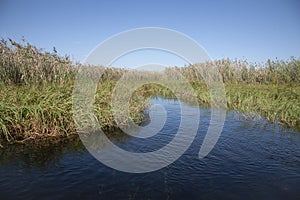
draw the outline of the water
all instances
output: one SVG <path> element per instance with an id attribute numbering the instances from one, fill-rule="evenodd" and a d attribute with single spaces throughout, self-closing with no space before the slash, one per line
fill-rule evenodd
<path id="1" fill-rule="evenodd" d="M 300 199 L 300 133 L 292 130 L 287 130 L 263 121 L 253 121 L 247 120 L 232 111 L 228 112 L 222 134 L 215 147 L 205 159 L 198 159 L 199 150 L 208 127 L 210 116 L 210 110 L 201 108 L 201 118 L 197 136 L 189 148 L 177 161 L 166 167 L 154 172 L 136 174 L 121 172 L 110 168 L 102 164 L 89 154 L 78 138 L 74 138 L 48 147 L 12 146 L 7 149 L 0 151 L 0 199 L 138 199 L 285 199 Z M 124 149 L 134 152 L 145 152 L 159 149 L 170 142 L 174 136 L 178 128 L 180 120 L 180 108 L 178 102 L 159 99 L 157 101 L 165 106 L 168 116 L 166 124 L 159 134 L 145 139 L 128 136 L 111 136 L 111 140 L 117 145 Z M 189 106 L 193 109 L 199 108 Z"/>

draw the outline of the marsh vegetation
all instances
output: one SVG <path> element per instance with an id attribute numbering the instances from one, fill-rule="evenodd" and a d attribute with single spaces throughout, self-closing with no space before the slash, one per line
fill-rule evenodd
<path id="1" fill-rule="evenodd" d="M 74 85 L 74 79 L 79 69 L 86 67 L 78 63 L 72 63 L 68 56 L 60 57 L 54 48 L 52 53 L 46 52 L 24 41 L 20 44 L 14 41 L 1 39 L 0 46 L 0 128 L 1 144 L 8 143 L 23 143 L 29 140 L 37 140 L 49 137 L 54 138 L 64 137 L 76 133 L 76 125 L 72 117 L 72 93 Z M 219 60 L 211 62 L 180 67 L 168 67 L 164 73 L 171 75 L 178 71 L 189 81 L 197 95 L 200 105 L 210 105 L 210 96 L 203 78 L 198 73 L 199 69 L 204 70 L 213 66 L 219 71 L 225 84 L 227 103 L 227 108 L 238 111 L 248 117 L 255 118 L 263 117 L 269 121 L 279 123 L 287 127 L 291 127 L 299 130 L 300 126 L 300 59 L 291 58 L 287 61 L 269 61 L 263 64 L 251 63 L 235 60 Z M 125 73 L 129 72 L 142 79 L 148 76 L 160 79 L 160 72 L 144 72 L 125 69 L 110 68 L 98 66 L 97 70 L 102 70 L 102 76 L 97 88 L 95 99 L 94 112 L 101 128 L 108 129 L 116 127 L 111 108 L 111 94 L 118 81 Z M 147 108 L 149 99 L 156 95 L 167 97 L 175 96 L 170 90 L 157 84 L 148 84 L 141 87 L 135 92 L 130 101 L 130 116 L 134 122 L 139 123 L 145 120 L 144 112 Z"/>

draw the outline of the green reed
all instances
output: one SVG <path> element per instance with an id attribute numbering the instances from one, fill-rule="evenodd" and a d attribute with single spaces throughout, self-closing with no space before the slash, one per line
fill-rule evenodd
<path id="1" fill-rule="evenodd" d="M 73 119 L 72 102 L 72 95 L 76 73 L 86 67 L 70 61 L 69 57 L 60 57 L 54 48 L 52 53 L 43 51 L 24 41 L 20 44 L 11 40 L 7 41 L 2 39 L 0 43 L 0 135 L 1 141 L 16 142 L 24 142 L 49 137 L 64 137 L 76 133 L 76 123 Z M 250 117 L 263 117 L 272 122 L 277 122 L 289 127 L 300 129 L 300 60 L 293 58 L 287 61 L 269 61 L 264 64 L 249 63 L 245 61 L 229 60 L 221 60 L 188 66 L 180 68 L 176 67 L 166 68 L 165 73 L 171 77 L 173 86 L 185 91 L 181 82 L 182 77 L 176 76 L 178 72 L 184 76 L 192 86 L 201 105 L 209 105 L 211 101 L 210 96 L 203 78 L 199 73 L 207 74 L 212 68 L 220 73 L 226 88 L 227 108 L 236 110 Z M 113 68 L 95 67 L 93 74 L 101 73 L 101 78 L 95 96 L 95 103 L 93 109 L 97 122 L 101 128 L 106 129 L 117 127 L 113 117 L 111 101 L 112 92 L 120 79 L 125 73 L 132 75 L 123 77 L 130 81 L 130 77 L 134 77 L 135 81 L 152 80 L 168 81 L 160 72 L 146 72 Z M 158 84 L 146 84 L 136 90 L 130 100 L 130 118 L 138 124 L 146 119 L 143 112 L 147 108 L 149 99 L 157 95 L 175 98 L 174 93 L 169 89 Z M 180 97 L 188 102 L 189 97 L 182 93 Z M 123 124 L 127 123 L 125 118 Z"/>
<path id="2" fill-rule="evenodd" d="M 38 139 L 44 137 L 50 137 L 67 136 L 76 133 L 76 127 L 73 120 L 72 101 L 72 97 L 73 85 L 56 85 L 58 84 L 43 86 L 9 86 L 1 84 L 0 121 L 0 132 L 3 140 L 10 142 L 24 142 L 31 139 Z M 95 96 L 95 102 L 93 112 L 101 128 L 105 130 L 116 126 L 111 109 L 111 95 L 114 82 L 107 82 L 100 85 Z M 133 99 L 132 103 L 130 105 L 130 113 L 133 121 L 140 123 L 145 118 L 142 112 L 147 106 L 145 101 L 141 102 Z"/>

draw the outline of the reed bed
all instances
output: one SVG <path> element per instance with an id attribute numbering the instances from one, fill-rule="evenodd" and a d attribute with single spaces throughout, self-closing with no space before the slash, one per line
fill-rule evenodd
<path id="1" fill-rule="evenodd" d="M 7 86 L 2 84 L 1 89 L 1 97 L 0 110 L 1 114 L 0 119 L 0 128 L 2 139 L 9 142 L 16 142 L 23 143 L 29 140 L 33 139 L 37 140 L 44 137 L 55 137 L 68 136 L 76 133 L 76 127 L 73 120 L 72 105 L 72 93 L 73 89 L 72 85 L 58 85 L 36 86 Z M 116 126 L 111 109 L 111 96 L 113 85 L 115 83 L 107 82 L 101 85 L 95 96 L 94 113 L 101 129 L 108 130 Z M 138 101 L 133 99 L 130 105 L 130 113 L 134 122 L 141 123 L 144 118 L 143 112 L 147 105 L 145 101 Z"/>
<path id="2" fill-rule="evenodd" d="M 244 60 L 232 60 L 226 59 L 213 61 L 200 64 L 190 65 L 182 68 L 176 67 L 168 68 L 169 73 L 172 73 L 174 70 L 179 72 L 185 76 L 188 80 L 193 81 L 204 81 L 203 77 L 197 72 L 202 71 L 205 77 L 206 71 L 211 68 L 218 71 L 222 77 L 224 83 L 234 83 L 238 84 L 243 83 L 251 84 L 255 83 L 262 84 L 300 84 L 300 60 L 293 57 L 286 61 L 281 60 L 277 60 L 273 61 L 269 60 L 265 63 L 250 63 Z"/>
<path id="3" fill-rule="evenodd" d="M 42 50 L 28 43 L 23 40 L 23 44 L 18 43 L 11 40 L 7 41 L 3 39 L 0 42 L 0 79 L 2 83 L 9 84 L 19 85 L 30 84 L 47 84 L 51 83 L 62 84 L 70 82 L 73 79 L 76 72 L 68 56 L 62 57 L 59 56 L 54 48 L 52 53 L 42 51 Z"/>
<path id="4" fill-rule="evenodd" d="M 76 125 L 73 120 L 72 105 L 72 93 L 74 85 L 74 79 L 78 71 L 86 67 L 76 63 L 72 63 L 67 56 L 63 57 L 59 56 L 54 48 L 50 54 L 24 41 L 20 43 L 10 40 L 2 39 L 0 44 L 0 138 L 4 143 L 23 142 L 48 137 L 64 137 L 76 133 Z M 170 67 L 165 70 L 165 74 L 173 78 L 175 87 L 183 87 L 179 81 L 182 77 L 177 76 L 178 72 L 188 80 L 194 89 L 200 104 L 209 105 L 211 100 L 204 79 L 198 72 L 203 72 L 204 76 L 212 68 L 220 73 L 226 89 L 227 103 L 227 108 L 236 110 L 250 117 L 263 117 L 272 122 L 277 122 L 289 127 L 300 129 L 300 59 L 291 58 L 287 61 L 269 61 L 264 64 L 249 63 L 245 61 L 229 60 L 221 60 L 182 67 Z M 116 127 L 112 112 L 111 98 L 112 92 L 120 78 L 128 72 L 139 81 L 148 79 L 164 81 L 162 73 L 156 72 L 148 72 L 102 67 L 96 67 L 102 73 L 95 97 L 94 113 L 101 128 L 106 129 Z M 158 84 L 146 84 L 139 88 L 133 95 L 130 101 L 130 115 L 132 120 L 137 123 L 141 123 L 145 118 L 144 112 L 147 108 L 149 99 L 157 95 L 165 97 L 175 97 L 173 92 Z M 182 95 L 187 101 L 189 97 Z"/>
<path id="5" fill-rule="evenodd" d="M 34 140 L 38 141 L 46 137 L 54 137 L 68 136 L 76 133 L 76 125 L 73 120 L 72 105 L 72 95 L 74 84 L 74 79 L 77 71 L 84 67 L 79 64 L 72 64 L 68 57 L 59 57 L 55 51 L 52 53 L 42 51 L 27 43 L 20 44 L 11 40 L 7 41 L 2 39 L 0 43 L 0 94 L 1 98 L 0 105 L 0 145 L 4 143 L 23 143 Z M 101 129 L 107 130 L 116 126 L 111 109 L 111 95 L 117 79 L 118 80 L 126 70 L 120 69 L 114 69 L 101 67 L 97 67 L 97 70 L 103 72 L 101 81 L 99 82 L 95 98 L 94 113 Z M 146 101 L 141 101 L 133 97 L 130 106 L 130 115 L 135 123 L 139 123 L 145 119 L 143 112 L 147 106 Z"/>
<path id="6" fill-rule="evenodd" d="M 229 84 L 226 85 L 227 99 L 227 103 L 230 109 L 237 110 L 245 114 L 250 117 L 263 117 L 272 122 L 277 122 L 287 127 L 292 127 L 300 131 L 300 84 L 292 86 L 284 84 L 276 85 L 267 84 L 262 85 L 252 84 Z"/>

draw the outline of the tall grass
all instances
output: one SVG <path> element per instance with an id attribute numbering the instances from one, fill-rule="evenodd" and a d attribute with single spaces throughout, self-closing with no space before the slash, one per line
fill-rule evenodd
<path id="1" fill-rule="evenodd" d="M 61 57 L 57 55 L 55 48 L 53 53 L 45 52 L 30 44 L 23 41 L 24 44 L 17 43 L 9 39 L 9 41 L 2 39 L 0 42 L 0 79 L 2 83 L 9 84 L 13 84 L 17 85 L 24 84 L 42 84 L 55 83 L 62 84 L 72 80 L 75 73 L 75 71 L 69 58 L 70 57 Z"/>
<path id="2" fill-rule="evenodd" d="M 13 142 L 17 141 L 22 142 L 32 139 L 47 137 L 67 136 L 76 132 L 75 123 L 72 117 L 72 93 L 74 85 L 74 79 L 76 72 L 85 66 L 72 63 L 67 56 L 63 57 L 59 56 L 55 49 L 50 53 L 42 50 L 24 41 L 20 43 L 2 39 L 0 44 L 0 136 L 3 140 Z M 180 72 L 190 82 L 198 96 L 199 103 L 210 104 L 210 97 L 203 79 L 198 72 L 202 71 L 207 74 L 208 69 L 213 67 L 221 73 L 225 85 L 227 98 L 227 107 L 244 113 L 250 116 L 262 116 L 270 121 L 279 122 L 289 127 L 300 128 L 300 60 L 293 58 L 287 61 L 269 61 L 264 64 L 252 64 L 245 61 L 229 60 L 221 60 L 182 67 L 172 67 L 165 70 L 166 74 L 170 75 Z M 100 127 L 108 129 L 116 126 L 111 109 L 111 96 L 117 82 L 124 74 L 130 72 L 137 80 L 154 79 L 163 80 L 163 76 L 157 72 L 146 72 L 130 70 L 100 67 L 96 69 L 103 73 L 96 92 L 94 111 Z M 143 86 L 136 91 L 132 97 L 130 110 L 132 120 L 138 123 L 144 120 L 143 112 L 147 106 L 147 99 L 155 95 L 160 95 L 166 97 L 175 95 L 169 90 L 156 84 L 149 84 Z M 178 79 L 178 76 L 174 75 L 173 79 Z M 176 87 L 181 87 L 179 83 Z"/>
<path id="3" fill-rule="evenodd" d="M 73 64 L 68 57 L 62 57 L 58 56 L 55 50 L 51 53 L 40 50 L 34 46 L 24 42 L 20 44 L 11 40 L 7 41 L 2 39 L 0 43 L 0 140 L 11 142 L 23 142 L 33 139 L 40 139 L 44 137 L 50 137 L 65 136 L 76 133 L 76 127 L 72 117 L 72 95 L 75 75 L 79 69 L 83 67 L 79 64 Z M 100 67 L 96 70 L 103 71 L 102 78 L 95 95 L 95 101 L 94 112 L 101 128 L 104 129 L 109 129 L 116 126 L 111 109 L 111 97 L 112 91 L 117 80 L 121 77 L 125 70 Z M 133 98 L 130 109 L 130 114 L 135 122 L 140 123 L 143 119 L 143 111 L 146 106 L 146 102 L 137 101 Z"/>
<path id="4" fill-rule="evenodd" d="M 246 114 L 251 117 L 263 117 L 272 122 L 277 122 L 285 126 L 289 127 L 293 127 L 298 130 L 300 130 L 300 84 L 295 84 L 291 86 L 286 84 L 265 84 L 261 85 L 255 84 L 227 84 L 226 87 L 227 99 L 227 103 L 230 109 L 238 110 Z"/>
<path id="5" fill-rule="evenodd" d="M 61 85 L 29 86 L 25 85 L 16 87 L 14 86 L 4 86 L 2 85 L 0 95 L 1 95 L 0 112 L 0 130 L 2 138 L 3 139 L 10 142 L 16 142 L 14 141 L 24 142 L 31 139 L 39 139 L 46 136 L 50 137 L 67 136 L 76 133 L 76 127 L 72 117 L 72 95 L 73 89 L 72 85 Z M 111 109 L 111 94 L 115 84 L 112 82 L 105 82 L 99 86 L 95 98 L 94 113 L 101 128 L 104 129 L 109 129 L 116 126 Z M 147 105 L 143 102 L 137 101 L 134 97 L 131 106 L 131 113 L 133 116 L 133 121 L 140 123 L 143 119 L 143 114 L 139 111 L 143 111 Z"/>
<path id="6" fill-rule="evenodd" d="M 166 69 L 170 74 L 174 70 L 178 71 L 184 75 L 188 80 L 193 81 L 203 81 L 203 77 L 198 73 L 200 68 L 204 72 L 209 68 L 214 67 L 221 74 L 224 83 L 248 83 L 271 84 L 280 84 L 284 83 L 289 84 L 293 83 L 300 84 L 300 60 L 292 57 L 288 61 L 278 60 L 272 61 L 268 60 L 267 63 L 248 63 L 247 61 L 239 60 L 233 60 L 227 59 L 204 63 L 200 64 L 191 65 L 181 68 L 177 67 L 173 67 Z"/>
<path id="7" fill-rule="evenodd" d="M 174 70 L 178 71 L 184 75 L 191 83 L 195 89 L 200 103 L 209 104 L 210 102 L 210 97 L 206 87 L 205 86 L 204 78 L 200 76 L 197 72 L 202 71 L 205 75 L 207 68 L 212 67 L 220 72 L 225 85 L 227 100 L 227 105 L 228 109 L 232 109 L 240 112 L 249 117 L 263 117 L 272 122 L 276 122 L 288 127 L 292 127 L 300 131 L 300 60 L 292 58 L 287 61 L 269 61 L 264 64 L 250 64 L 245 61 L 240 61 L 222 60 L 201 64 L 191 65 L 186 67 L 180 68 L 177 67 L 168 69 L 168 73 L 173 73 Z"/>

